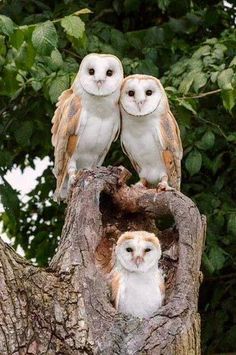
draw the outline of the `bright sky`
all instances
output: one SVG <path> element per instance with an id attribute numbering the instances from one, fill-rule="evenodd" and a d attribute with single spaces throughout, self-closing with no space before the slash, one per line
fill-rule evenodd
<path id="1" fill-rule="evenodd" d="M 22 199 L 23 200 L 27 199 L 26 194 L 30 192 L 35 187 L 37 183 L 36 178 L 42 175 L 43 171 L 46 169 L 49 164 L 49 158 L 45 157 L 42 161 L 38 158 L 35 159 L 35 170 L 28 166 L 22 173 L 20 168 L 15 168 L 6 174 L 5 177 L 8 183 L 15 189 L 19 191 Z M 9 239 L 5 233 L 1 233 L 1 237 L 4 242 L 11 244 Z M 21 255 L 25 255 L 21 247 L 17 247 L 17 252 Z M 4 210 L 2 205 L 0 202 L 0 213 Z M 0 224 L 0 233 L 2 228 Z"/>

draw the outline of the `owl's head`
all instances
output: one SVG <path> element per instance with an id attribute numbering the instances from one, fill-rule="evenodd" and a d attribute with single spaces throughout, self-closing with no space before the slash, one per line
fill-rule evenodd
<path id="1" fill-rule="evenodd" d="M 134 231 L 132 232 L 126 232 L 119 237 L 121 238 L 118 239 L 115 251 L 116 258 L 116 262 L 118 266 L 120 265 L 127 270 L 131 272 L 146 272 L 156 265 L 158 265 L 158 261 L 161 256 L 161 249 L 159 241 L 155 234 L 143 231 Z"/>
<path id="2" fill-rule="evenodd" d="M 132 75 L 125 78 L 122 85 L 121 90 L 120 102 L 122 107 L 125 112 L 133 116 L 144 116 L 149 114 L 155 111 L 161 104 L 165 103 L 166 95 L 163 87 L 158 79 L 152 76 L 136 74 L 137 75 Z"/>
<path id="3" fill-rule="evenodd" d="M 123 69 L 122 65 L 120 61 L 116 56 L 105 54 L 99 54 L 93 53 L 85 56 L 80 65 L 79 71 L 77 76 L 80 83 L 83 89 L 88 93 L 97 96 L 107 96 L 113 93 L 120 88 L 123 78 Z M 76 79 L 75 84 L 76 86 Z"/>

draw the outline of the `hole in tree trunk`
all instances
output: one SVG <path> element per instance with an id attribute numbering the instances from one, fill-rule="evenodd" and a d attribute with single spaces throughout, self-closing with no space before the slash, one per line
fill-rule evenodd
<path id="1" fill-rule="evenodd" d="M 111 271 L 113 266 L 112 255 L 113 250 L 120 235 L 126 231 L 144 230 L 150 232 L 155 233 L 158 237 L 160 241 L 162 249 L 162 257 L 159 263 L 162 270 L 165 276 L 166 295 L 165 299 L 165 303 L 167 303 L 172 293 L 175 281 L 175 274 L 178 263 L 178 232 L 175 227 L 173 216 L 165 216 L 162 218 L 157 220 L 141 213 L 128 213 L 119 209 L 113 202 L 111 195 L 102 192 L 100 198 L 100 211 L 102 215 L 103 235 L 99 244 L 96 250 L 96 261 L 99 268 L 106 275 Z"/>

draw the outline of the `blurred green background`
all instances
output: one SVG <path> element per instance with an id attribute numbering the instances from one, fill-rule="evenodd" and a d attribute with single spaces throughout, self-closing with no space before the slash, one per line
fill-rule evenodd
<path id="1" fill-rule="evenodd" d="M 236 10 L 234 1 L 172 0 L 109 0 L 89 1 L 57 0 L 42 1 L 36 0 L 6 1 L 0 3 L 0 172 L 1 176 L 0 193 L 4 211 L 0 217 L 4 231 L 12 241 L 15 248 L 20 245 L 28 258 L 34 259 L 38 265 L 47 265 L 57 245 L 64 218 L 64 206 L 55 204 L 52 200 L 52 192 L 56 186 L 52 171 L 52 163 L 37 180 L 37 186 L 24 200 L 4 177 L 15 166 L 23 170 L 29 166 L 34 167 L 36 158 L 48 157 L 53 161 L 53 151 L 50 140 L 51 120 L 59 94 L 72 83 L 82 58 L 90 52 L 103 52 L 116 54 L 122 61 L 126 75 L 134 73 L 150 74 L 160 78 L 167 92 L 173 112 L 180 126 L 184 149 L 182 191 L 196 202 L 201 212 L 207 215 L 208 223 L 206 246 L 202 262 L 202 269 L 205 276 L 200 295 L 200 309 L 202 317 L 202 348 L 204 354 L 224 353 L 236 351 L 236 191 L 235 187 L 236 173 L 236 73 L 236 33 L 235 28 Z M 113 145 L 105 164 L 123 165 L 131 169 L 130 164 L 123 154 L 118 141 Z"/>

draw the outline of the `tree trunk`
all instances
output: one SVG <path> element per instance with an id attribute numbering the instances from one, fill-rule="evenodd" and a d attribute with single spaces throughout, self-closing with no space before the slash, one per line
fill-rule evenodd
<path id="1" fill-rule="evenodd" d="M 130 174 L 125 169 L 108 167 L 79 173 L 68 204 L 67 213 L 60 244 L 49 268 L 43 269 L 34 266 L 19 256 L 8 246 L 0 242 L 0 355 L 33 354 L 61 355 L 94 354 L 179 354 L 200 354 L 200 318 L 197 312 L 198 294 L 201 275 L 199 271 L 204 240 L 206 222 L 192 201 L 181 193 L 175 191 L 156 193 L 156 191 L 127 186 L 126 181 Z M 163 252 L 161 263 L 166 273 L 166 284 L 167 290 L 165 303 L 151 319 L 143 320 L 117 313 L 110 302 L 110 291 L 103 272 L 110 270 L 112 247 L 121 233 L 126 230 L 145 230 L 157 233 L 161 241 Z M 167 223 L 166 215 L 174 218 L 174 226 L 160 230 L 163 223 Z"/>

